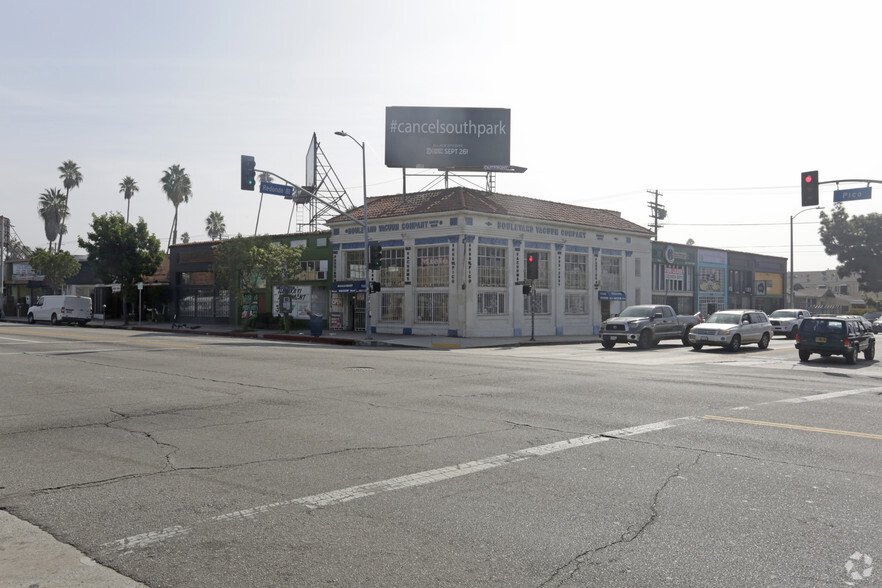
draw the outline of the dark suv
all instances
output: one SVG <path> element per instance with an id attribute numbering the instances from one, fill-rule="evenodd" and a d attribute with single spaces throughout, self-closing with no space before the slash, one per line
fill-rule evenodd
<path id="1" fill-rule="evenodd" d="M 807 362 L 813 352 L 825 357 L 833 355 L 842 355 L 848 364 L 855 364 L 859 353 L 863 353 L 866 360 L 873 360 L 875 353 L 875 339 L 872 329 L 868 329 L 860 317 L 850 316 L 813 316 L 803 320 L 799 327 L 796 339 L 796 348 L 799 352 L 799 359 L 803 362 Z"/>

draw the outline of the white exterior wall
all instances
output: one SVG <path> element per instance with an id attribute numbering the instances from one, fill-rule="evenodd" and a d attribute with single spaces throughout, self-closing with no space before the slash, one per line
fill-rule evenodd
<path id="1" fill-rule="evenodd" d="M 385 250 L 404 247 L 406 285 L 401 289 L 390 289 L 384 284 L 381 293 L 371 294 L 371 326 L 380 333 L 470 337 L 530 336 L 533 328 L 535 336 L 593 334 L 598 331 L 602 319 L 598 292 L 604 287 L 599 282 L 600 255 L 609 255 L 621 259 L 621 291 L 625 292 L 626 301 L 610 301 L 610 313 L 615 314 L 628 305 L 651 302 L 651 243 L 648 236 L 540 220 L 503 218 L 458 211 L 455 215 L 421 216 L 370 221 L 370 240 L 380 242 Z M 416 251 L 419 246 L 445 246 L 449 250 L 448 323 L 425 323 L 417 320 Z M 478 248 L 484 245 L 506 248 L 505 315 L 491 316 L 478 314 Z M 524 311 L 522 287 L 516 283 L 525 279 L 525 250 L 546 251 L 549 255 L 549 314 L 535 314 L 535 325 L 531 326 L 531 314 Z M 564 256 L 568 251 L 588 255 L 588 314 L 565 314 Z M 343 264 L 345 252 L 354 246 L 363 249 L 364 239 L 361 227 L 351 223 L 333 225 L 331 241 L 334 251 L 335 280 L 346 280 Z M 382 321 L 380 308 L 382 293 L 395 291 L 404 293 L 404 311 L 402 321 Z M 380 272 L 374 271 L 371 280 L 378 280 Z M 641 271 L 639 277 L 634 274 L 638 263 Z"/>

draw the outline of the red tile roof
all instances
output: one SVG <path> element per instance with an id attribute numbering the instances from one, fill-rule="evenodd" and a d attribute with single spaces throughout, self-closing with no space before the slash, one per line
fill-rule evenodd
<path id="1" fill-rule="evenodd" d="M 610 229 L 649 235 L 652 231 L 642 226 L 623 219 L 618 211 L 584 207 L 547 201 L 538 199 L 483 191 L 458 186 L 445 189 L 407 194 L 400 194 L 368 198 L 368 220 L 426 214 L 469 212 L 573 224 L 600 229 Z M 365 215 L 362 205 L 346 211 L 354 217 L 360 219 Z M 328 224 L 352 221 L 345 216 L 339 215 L 329 220 Z"/>

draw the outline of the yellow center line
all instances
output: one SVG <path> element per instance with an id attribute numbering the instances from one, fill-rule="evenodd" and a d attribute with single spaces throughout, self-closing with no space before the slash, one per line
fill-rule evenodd
<path id="1" fill-rule="evenodd" d="M 847 431 L 787 424 L 725 417 L 709 415 L 703 415 L 701 419 L 715 420 L 729 422 L 790 429 L 805 431 L 840 435 L 871 439 L 882 440 L 882 435 L 876 434 Z"/>
<path id="2" fill-rule="evenodd" d="M 84 335 L 79 335 L 60 333 L 50 333 L 30 331 L 19 329 L 4 329 L 0 328 L 0 332 L 14 333 L 20 335 L 26 334 L 30 336 L 57 337 L 64 337 L 76 339 L 88 339 L 102 341 L 115 341 L 174 347 L 191 348 L 201 348 L 197 345 L 188 345 L 155 341 L 148 341 L 140 340 L 134 341 L 129 338 L 117 338 L 103 337 Z"/>

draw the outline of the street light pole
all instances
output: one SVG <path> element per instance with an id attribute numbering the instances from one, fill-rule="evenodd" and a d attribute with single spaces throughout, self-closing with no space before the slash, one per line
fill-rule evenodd
<path id="1" fill-rule="evenodd" d="M 793 226 L 794 219 L 800 214 L 809 210 L 824 210 L 823 206 L 819 206 L 811 208 L 803 209 L 790 217 L 790 274 L 789 279 L 790 301 L 790 306 L 792 309 L 795 305 L 793 284 L 794 276 L 794 249 Z"/>
<path id="2" fill-rule="evenodd" d="M 357 141 L 356 139 L 344 131 L 336 131 L 335 135 L 348 137 L 354 141 L 362 149 L 363 177 L 364 213 L 364 260 L 365 268 L 364 279 L 365 301 L 365 329 L 366 335 L 365 340 L 372 340 L 370 321 L 370 287 L 369 274 L 370 270 L 369 263 L 369 245 L 368 222 L 367 199 L 366 169 L 365 148 L 365 143 Z"/>

